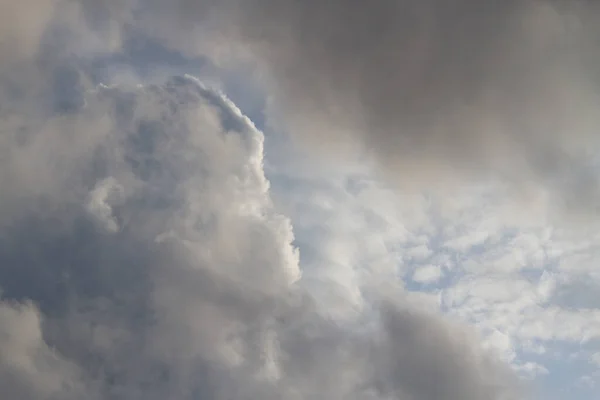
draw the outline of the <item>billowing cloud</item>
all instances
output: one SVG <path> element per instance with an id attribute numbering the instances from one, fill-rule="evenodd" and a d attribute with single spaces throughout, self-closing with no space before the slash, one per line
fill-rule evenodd
<path id="1" fill-rule="evenodd" d="M 453 327 L 435 314 L 412 308 L 401 296 L 402 290 L 383 291 L 372 299 L 369 332 L 329 320 L 302 281 L 291 225 L 273 206 L 263 168 L 263 135 L 227 98 L 188 76 L 161 84 L 131 87 L 101 86 L 84 93 L 84 106 L 51 114 L 45 119 L 19 120 L 20 129 L 5 138 L 0 174 L 2 208 L 0 223 L 0 323 L 0 392 L 16 397 L 34 400 L 52 398 L 132 399 L 314 398 L 483 399 L 496 400 L 516 389 L 516 381 L 461 328 Z"/>
<path id="2" fill-rule="evenodd" d="M 95 86 L 92 66 L 100 57 L 122 51 L 128 35 L 151 39 L 186 56 L 206 55 L 220 66 L 251 65 L 269 96 L 267 113 L 271 122 L 325 155 L 370 155 L 396 183 L 434 186 L 450 178 L 466 181 L 474 177 L 507 180 L 534 191 L 534 199 L 594 210 L 597 191 L 593 154 L 597 127 L 594 37 L 596 9 L 586 1 L 567 7 L 552 1 L 420 1 L 206 1 L 120 1 L 0 0 L 0 188 L 0 392 L 16 398 L 164 399 L 288 398 L 301 399 L 496 400 L 518 398 L 518 384 L 503 364 L 482 349 L 478 338 L 414 302 L 392 278 L 399 259 L 428 262 L 410 273 L 416 283 L 428 284 L 446 277 L 448 261 L 428 247 L 427 232 L 406 232 L 383 218 L 389 204 L 358 218 L 351 209 L 340 218 L 347 226 L 322 229 L 311 268 L 326 259 L 338 264 L 347 281 L 328 269 L 332 292 L 345 285 L 338 301 L 362 303 L 343 304 L 339 310 L 360 310 L 349 320 L 338 320 L 304 281 L 291 223 L 273 203 L 263 168 L 263 135 L 227 97 L 189 77 L 138 86 Z M 480 304 L 510 303 L 508 295 L 484 278 L 447 288 L 444 301 L 462 301 L 455 314 L 470 317 Z M 557 315 L 581 323 L 577 315 L 549 307 L 522 322 L 517 335 L 509 336 L 499 325 L 490 341 L 511 353 L 513 336 L 534 342 Z M 448 256 L 493 241 L 485 228 L 437 235 Z M 546 274 L 538 286 L 514 278 L 505 284 L 513 297 L 535 286 L 536 293 L 518 300 L 535 310 L 560 284 Z M 578 340 L 582 332 L 596 336 L 596 325 L 582 329 L 566 327 L 541 337 L 550 340 Z M 581 315 L 594 316 L 592 298 L 572 298 L 578 281 L 561 285 L 561 299 L 591 307 Z M 386 271 L 372 269 L 368 284 L 344 268 L 362 258 Z M 513 261 L 483 253 L 485 264 L 500 268 L 516 268 Z M 372 219 L 389 230 L 366 238 L 360 230 Z M 389 247 L 403 234 L 412 238 L 397 260 Z M 404 222 L 427 218 L 426 213 L 405 213 Z M 524 363 L 521 369 L 543 371 L 536 363 Z M 320 208 L 336 208 L 335 204 L 313 199 Z M 542 314 L 546 325 L 534 321 Z"/>

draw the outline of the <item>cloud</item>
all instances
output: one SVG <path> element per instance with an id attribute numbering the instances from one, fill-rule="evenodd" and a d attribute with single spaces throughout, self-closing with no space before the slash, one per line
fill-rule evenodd
<path id="1" fill-rule="evenodd" d="M 175 80 L 163 87 L 123 89 L 103 87 L 88 95 L 86 108 L 79 113 L 54 116 L 26 144 L 13 143 L 11 157 L 3 160 L 2 182 L 16 182 L 10 192 L 3 191 L 3 204 L 14 204 L 2 225 L 0 284 L 6 301 L 32 301 L 45 317 L 37 339 L 77 366 L 93 384 L 87 389 L 100 398 L 181 395 L 192 388 L 202 359 L 216 369 L 232 367 L 238 351 L 251 351 L 229 342 L 250 333 L 251 325 L 261 326 L 274 303 L 298 276 L 297 256 L 290 244 L 292 238 L 289 224 L 270 207 L 262 166 L 262 135 L 226 100 L 189 79 Z M 222 125 L 226 117 L 236 125 L 230 131 Z M 13 386 L 8 379 L 1 389 L 8 390 Z M 22 164 L 20 155 L 27 155 L 29 162 Z"/>
<path id="2" fill-rule="evenodd" d="M 36 307 L 30 303 L 19 304 L 6 302 L 1 302 L 0 307 L 0 366 L 0 386 L 4 395 L 13 398 L 33 399 L 48 398 L 55 398 L 74 399 L 86 394 L 82 389 L 82 383 L 77 366 L 64 359 L 45 343 L 42 331 L 42 318 Z"/>
<path id="3" fill-rule="evenodd" d="M 297 140 L 327 157 L 350 152 L 352 156 L 373 157 L 390 179 L 406 187 L 452 189 L 453 184 L 492 179 L 509 182 L 517 195 L 530 202 L 529 192 L 548 191 L 551 205 L 572 212 L 595 212 L 598 190 L 593 153 L 598 146 L 595 133 L 599 124 L 594 108 L 598 101 L 595 73 L 598 59 L 593 45 L 599 11 L 591 2 L 575 1 L 568 5 L 553 0 L 509 1 L 504 2 L 463 0 L 450 4 L 441 0 L 420 1 L 388 0 L 371 3 L 356 1 L 234 1 L 177 1 L 167 6 L 148 1 L 143 7 L 157 38 L 187 54 L 209 54 L 222 65 L 248 60 L 256 67 L 256 78 L 268 88 L 270 123 L 293 133 Z"/>
<path id="4" fill-rule="evenodd" d="M 31 0 L 31 13 L 4 1 L 10 23 L 4 24 L 9 43 L 32 42 L 31 46 L 14 45 L 10 48 L 31 48 L 35 59 L 56 60 L 55 54 L 77 54 L 77 58 L 122 49 L 128 37 L 146 38 L 188 56 L 208 57 L 214 64 L 234 70 L 241 65 L 255 66 L 255 78 L 265 87 L 269 97 L 268 119 L 327 157 L 348 153 L 375 159 L 391 180 L 406 187 L 449 189 L 455 184 L 490 178 L 511 183 L 516 195 L 534 208 L 545 194 L 550 205 L 574 213 L 595 213 L 598 193 L 595 153 L 598 145 L 595 133 L 599 124 L 594 108 L 597 103 L 597 56 L 594 44 L 600 12 L 594 3 L 578 0 L 566 5 L 555 0 L 497 1 L 463 0 L 450 4 L 442 0 L 420 1 L 388 0 L 371 3 L 337 0 L 333 2 L 276 0 L 176 1 L 167 3 L 153 0 L 63 2 L 58 0 Z"/>
<path id="5" fill-rule="evenodd" d="M 273 198 L 289 214 L 294 226 L 306 285 L 323 305 L 322 313 L 339 321 L 346 321 L 359 310 L 371 307 L 372 291 L 381 291 L 381 281 L 398 283 L 413 308 L 436 313 L 442 311 L 449 317 L 473 326 L 481 336 L 480 344 L 510 366 L 516 374 L 536 386 L 536 396 L 556 396 L 560 388 L 579 398 L 593 398 L 593 394 L 577 387 L 577 380 L 585 375 L 592 380 L 597 369 L 593 361 L 598 349 L 599 332 L 596 322 L 598 311 L 596 290 L 598 281 L 595 264 L 598 236 L 593 229 L 566 229 L 554 225 L 543 216 L 547 210 L 535 210 L 540 214 L 525 213 L 511 202 L 511 192 L 502 185 L 473 186 L 457 194 L 447 194 L 443 197 L 394 191 L 364 166 L 321 160 L 313 155 L 296 156 L 304 151 L 290 144 L 277 149 L 275 160 L 269 158 Z M 415 274 L 429 270 L 443 272 L 443 278 L 427 284 L 414 280 Z"/>
<path id="6" fill-rule="evenodd" d="M 0 287 L 2 291 L 0 310 L 0 390 L 20 398 L 156 399 L 174 397 L 185 399 L 260 398 L 413 398 L 417 400 L 500 399 L 518 386 L 509 373 L 479 346 L 476 339 L 435 314 L 411 306 L 399 288 L 384 291 L 371 299 L 371 332 L 331 320 L 303 281 L 290 220 L 276 210 L 263 169 L 263 135 L 230 100 L 191 77 L 178 77 L 158 85 L 126 86 L 100 86 L 84 92 L 84 105 L 68 109 L 59 108 L 33 119 L 17 118 L 29 108 L 20 108 L 13 114 L 20 128 L 2 136 L 4 157 L 0 158 L 0 199 Z"/>
<path id="7" fill-rule="evenodd" d="M 429 284 L 434 283 L 439 280 L 442 276 L 442 272 L 440 266 L 431 265 L 427 265 L 429 266 L 424 266 L 417 269 L 413 275 L 412 279 L 416 282 L 425 284 Z"/>
<path id="8" fill-rule="evenodd" d="M 119 228 L 117 221 L 114 218 L 111 203 L 118 200 L 123 190 L 123 189 L 114 179 L 108 178 L 107 179 L 98 183 L 95 188 L 91 191 L 87 205 L 87 210 L 97 219 L 99 223 L 103 225 L 106 230 L 110 232 L 116 232 Z"/>
<path id="9" fill-rule="evenodd" d="M 0 4 L 2 28 L 1 34 L 3 39 L 0 49 L 2 56 L 3 64 L 11 61 L 8 55 L 14 56 L 18 54 L 28 58 L 36 53 L 45 27 L 58 1 L 52 0 L 29 0 L 22 2 L 16 2 L 9 0 L 2 0 Z"/>
<path id="10" fill-rule="evenodd" d="M 586 346 L 599 336 L 594 275 L 595 235 L 571 237 L 546 225 L 556 204 L 572 211 L 594 211 L 597 198 L 595 163 L 596 100 L 595 6 L 580 1 L 566 7 L 552 1 L 421 1 L 243 1 L 27 1 L 21 4 L 0 0 L 1 25 L 0 64 L 0 280 L 0 390 L 20 398 L 247 398 L 498 399 L 516 396 L 514 379 L 495 355 L 525 376 L 554 372 L 550 364 L 535 358 L 559 341 Z M 286 158 L 294 179 L 286 189 L 298 195 L 285 210 L 297 226 L 297 239 L 264 173 L 263 136 L 229 99 L 188 76 L 151 86 L 95 86 L 90 64 L 122 50 L 127 38 L 139 36 L 189 56 L 208 56 L 216 65 L 234 68 L 249 61 L 268 94 L 268 122 L 289 133 L 322 159 L 307 168 Z M 336 166 L 340 155 L 372 159 L 401 190 L 393 194 L 364 176 L 337 171 L 336 184 L 304 176 Z M 438 305 L 466 323 L 476 323 L 484 342 L 431 310 Z M 509 182 L 509 194 L 471 187 L 464 183 L 489 179 Z M 418 283 L 439 283 L 423 285 L 421 293 L 407 293 L 398 277 L 405 274 Z M 427 193 L 409 194 L 413 184 L 419 189 L 444 188 L 443 199 Z M 504 206 L 517 196 L 529 202 L 530 208 Z"/>

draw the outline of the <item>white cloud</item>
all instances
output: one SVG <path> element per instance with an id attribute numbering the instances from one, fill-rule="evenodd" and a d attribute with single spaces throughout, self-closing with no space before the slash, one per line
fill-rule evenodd
<path id="1" fill-rule="evenodd" d="M 110 232 L 116 232 L 119 228 L 118 223 L 115 219 L 111 204 L 115 202 L 120 202 L 119 198 L 123 196 L 123 189 L 114 178 L 110 177 L 97 183 L 96 187 L 90 192 L 89 199 L 86 206 L 87 210 L 91 213 L 106 230 Z"/>
<path id="2" fill-rule="evenodd" d="M 437 400 L 441 392 L 450 400 L 494 400 L 515 389 L 512 373 L 479 346 L 476 338 L 464 326 L 451 323 L 434 312 L 441 300 L 437 294 L 404 292 L 396 279 L 405 272 L 397 269 L 404 257 L 400 241 L 410 248 L 429 245 L 424 231 L 412 232 L 419 225 L 399 225 L 393 192 L 374 181 L 355 182 L 362 190 L 344 179 L 333 190 L 315 190 L 280 209 L 263 171 L 263 135 L 225 96 L 186 76 L 161 84 L 131 87 L 101 86 L 86 93 L 85 106 L 39 120 L 22 121 L 32 134 L 25 143 L 7 140 L 13 150 L 11 157 L 0 158 L 0 179 L 12 189 L 0 192 L 2 222 L 0 233 L 0 284 L 8 301 L 37 306 L 16 312 L 18 332 L 9 330 L 10 343 L 0 343 L 12 369 L 0 372 L 3 392 L 17 392 L 38 385 L 51 391 L 63 390 L 63 381 L 72 382 L 78 396 L 100 399 L 221 398 L 361 398 L 367 394 L 376 398 L 411 396 L 420 400 Z M 30 359 L 31 350 L 56 355 L 57 367 L 47 374 L 45 356 L 40 365 Z M 290 219 L 280 213 L 283 208 L 305 218 L 294 237 Z M 422 247 L 409 257 L 421 259 L 429 257 Z M 28 396 L 32 400 L 48 397 L 42 390 Z"/>
<path id="3" fill-rule="evenodd" d="M 412 300 L 428 309 L 436 309 L 477 327 L 482 336 L 482 345 L 510 364 L 522 378 L 542 381 L 544 375 L 552 376 L 562 367 L 555 355 L 560 353 L 563 360 L 571 351 L 571 346 L 586 354 L 593 352 L 593 341 L 600 338 L 597 324 L 599 308 L 594 299 L 596 234 L 582 238 L 581 232 L 550 223 L 546 216 L 552 208 L 541 208 L 523 218 L 511 197 L 512 193 L 501 186 L 472 187 L 441 198 L 434 196 L 403 196 L 385 190 L 382 183 L 369 178 L 368 168 L 362 171 L 361 185 L 354 184 L 350 190 L 339 183 L 356 179 L 357 166 L 349 166 L 345 178 L 332 174 L 329 183 L 324 179 L 326 167 L 313 174 L 321 179 L 317 182 L 306 177 L 291 196 L 275 183 L 274 188 L 278 202 L 286 204 L 297 230 L 301 252 L 308 247 L 317 258 L 319 269 L 311 272 L 309 265 L 305 275 L 322 277 L 330 273 L 339 278 L 350 271 L 352 293 L 362 293 L 358 305 L 369 295 L 369 278 L 375 275 L 384 280 L 396 281 L 410 291 Z M 369 257 L 378 248 L 370 243 L 380 243 L 382 251 L 390 261 L 386 269 L 378 269 L 378 259 Z M 315 190 L 321 198 L 328 198 L 327 208 L 308 206 L 302 199 L 309 198 Z M 333 241 L 341 241 L 334 269 L 330 257 L 321 252 Z M 328 228 L 318 236 L 309 234 L 325 224 Z M 577 361 L 578 368 L 586 369 L 584 358 Z M 585 286 L 578 277 L 586 277 Z"/>
<path id="4" fill-rule="evenodd" d="M 419 283 L 427 284 L 431 284 L 437 282 L 441 278 L 443 274 L 441 268 L 435 265 L 426 265 L 416 269 L 412 276 L 412 280 Z"/>
<path id="5" fill-rule="evenodd" d="M 211 369 L 261 368 L 271 376 L 277 375 L 277 357 L 262 358 L 262 345 L 252 339 L 271 334 L 266 322 L 274 318 L 275 303 L 285 303 L 287 294 L 300 276 L 290 223 L 272 207 L 262 167 L 262 133 L 227 99 L 190 78 L 179 78 L 164 85 L 132 88 L 104 86 L 88 94 L 87 106 L 80 114 L 53 118 L 23 147 L 13 143 L 15 152 L 31 155 L 32 164 L 13 164 L 16 168 L 2 168 L 0 178 L 15 182 L 14 190 L 0 196 L 20 197 L 10 224 L 26 236 L 4 232 L 1 247 L 0 283 L 6 296 L 17 301 L 30 299 L 39 306 L 45 322 L 40 326 L 36 312 L 25 308 L 14 317 L 31 325 L 31 341 L 27 332 L 9 331 L 11 343 L 0 344 L 0 351 L 8 350 L 14 375 L 26 374 L 44 386 L 51 385 L 28 355 L 38 346 L 49 347 L 82 370 L 77 384 L 83 384 L 90 397 L 134 396 L 135 391 L 154 396 L 172 396 L 194 387 L 194 370 L 212 359 Z M 149 379 L 162 368 L 182 381 L 157 379 L 154 389 L 144 389 L 143 379 Z M 1 372 L 3 392 L 14 388 L 7 375 Z M 273 354 L 276 338 L 264 342 L 265 350 Z M 38 173 L 43 175 L 43 184 L 33 188 L 20 184 L 39 181 Z M 19 264 L 25 264 L 27 280 L 20 279 Z M 98 237 L 100 231 L 109 231 L 113 235 Z M 19 159 L 4 159 L 4 167 Z"/>

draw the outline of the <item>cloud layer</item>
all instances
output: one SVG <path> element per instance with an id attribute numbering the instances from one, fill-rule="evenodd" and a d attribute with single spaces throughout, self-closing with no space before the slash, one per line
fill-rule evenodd
<path id="1" fill-rule="evenodd" d="M 194 40 L 180 40 L 179 25 L 173 23 L 159 35 L 183 51 L 212 52 L 224 60 L 248 57 L 256 62 L 258 78 L 269 87 L 272 122 L 294 133 L 326 156 L 346 151 L 374 157 L 389 176 L 404 185 L 435 186 L 448 180 L 452 183 L 492 178 L 516 183 L 518 188 L 542 187 L 552 193 L 553 201 L 568 208 L 594 210 L 598 198 L 592 153 L 598 145 L 595 133 L 600 124 L 596 116 L 598 52 L 593 44 L 597 37 L 598 8 L 590 2 L 576 1 L 566 4 L 552 0 L 496 1 L 462 0 L 450 3 L 440 0 L 412 1 L 390 0 L 367 3 L 360 1 L 255 1 L 177 2 L 165 13 L 183 26 L 199 26 L 217 35 L 218 49 L 208 49 Z M 209 15 L 211 23 L 193 25 L 199 16 Z"/>
<path id="2" fill-rule="evenodd" d="M 360 1 L 275 1 L 269 0 L 185 1 L 163 2 L 150 0 L 65 2 L 58 0 L 31 0 L 31 7 L 4 0 L 6 39 L 0 51 L 5 65 L 13 65 L 14 79 L 23 77 L 22 65 L 13 60 L 33 60 L 42 76 L 60 66 L 64 55 L 90 56 L 123 49 L 137 34 L 189 56 L 208 56 L 217 64 L 231 69 L 241 62 L 255 65 L 255 78 L 269 89 L 269 119 L 327 156 L 337 153 L 373 156 L 388 176 L 405 185 L 430 186 L 491 177 L 515 183 L 518 189 L 542 188 L 552 193 L 554 202 L 563 207 L 594 212 L 598 191 L 593 153 L 598 146 L 595 133 L 600 124 L 596 116 L 598 55 L 594 44 L 598 36 L 597 21 L 600 12 L 593 3 L 581 0 L 566 3 L 550 0 L 512 0 L 503 2 L 467 0 L 450 3 L 440 0 L 412 1 L 388 0 L 368 4 Z"/>

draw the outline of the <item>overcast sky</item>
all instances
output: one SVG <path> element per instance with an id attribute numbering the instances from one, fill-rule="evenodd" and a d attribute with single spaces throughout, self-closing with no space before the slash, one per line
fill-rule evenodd
<path id="1" fill-rule="evenodd" d="M 304 0 L 0 0 L 0 394 L 7 399 L 42 400 L 74 399 L 327 400 L 592 400 L 600 393 L 600 270 L 598 131 L 600 10 L 594 2 L 541 0 L 419 0 Z"/>

